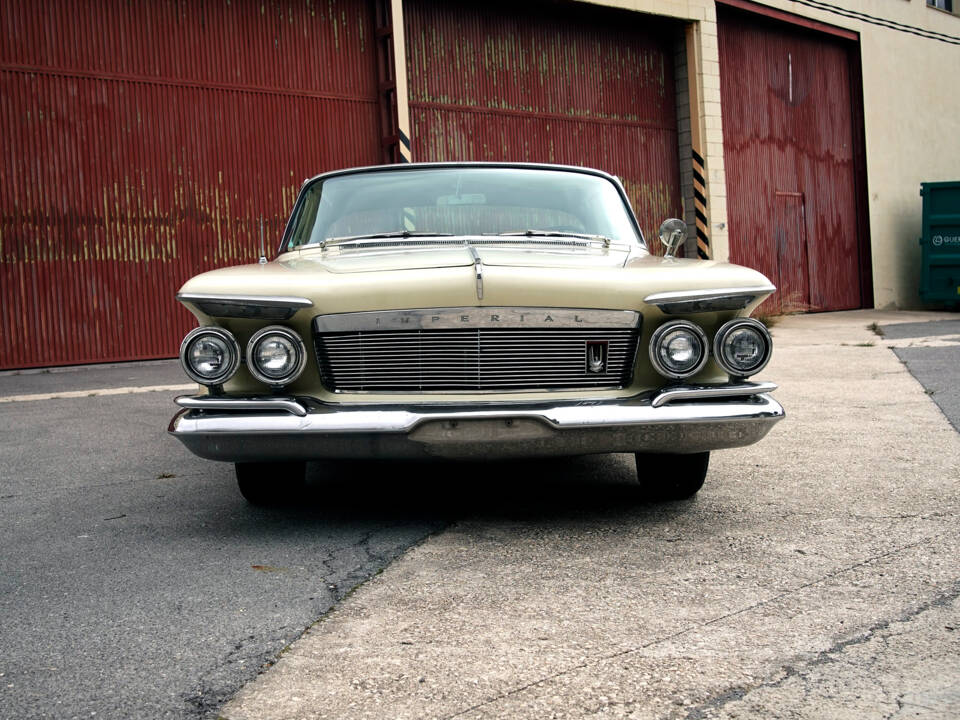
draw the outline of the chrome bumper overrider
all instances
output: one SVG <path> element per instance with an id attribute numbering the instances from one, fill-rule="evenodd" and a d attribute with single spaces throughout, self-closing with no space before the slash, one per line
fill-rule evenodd
<path id="1" fill-rule="evenodd" d="M 690 453 L 749 445 L 761 439 L 784 414 L 783 407 L 766 393 L 777 387 L 771 383 L 741 383 L 709 386 L 678 386 L 629 398 L 538 403 L 429 404 L 400 406 L 321 403 L 315 399 L 286 397 L 238 398 L 201 396 L 176 398 L 182 409 L 172 420 L 168 431 L 200 457 L 235 462 L 252 461 L 336 458 L 493 458 L 573 455 L 612 452 L 659 452 Z"/>

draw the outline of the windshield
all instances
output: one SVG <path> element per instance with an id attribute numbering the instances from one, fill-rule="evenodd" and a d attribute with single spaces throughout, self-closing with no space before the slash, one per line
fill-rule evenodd
<path id="1" fill-rule="evenodd" d="M 297 209 L 286 249 L 354 238 L 391 236 L 470 235 L 516 235 L 515 241 L 522 244 L 529 237 L 596 236 L 630 245 L 641 242 L 625 203 L 613 182 L 595 175 L 570 171 L 527 168 L 468 167 L 375 171 L 335 176 L 308 186 Z"/>

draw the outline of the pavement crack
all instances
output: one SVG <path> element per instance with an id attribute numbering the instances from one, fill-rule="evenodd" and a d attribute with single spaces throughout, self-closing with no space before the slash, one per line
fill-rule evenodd
<path id="1" fill-rule="evenodd" d="M 740 609 L 716 617 L 710 620 L 686 627 L 667 635 L 637 646 L 602 655 L 562 669 L 495 695 L 449 715 L 443 716 L 442 720 L 452 720 L 556 679 L 605 662 L 624 657 L 670 641 L 700 629 L 711 626 L 776 602 L 784 598 L 849 572 L 904 551 L 931 542 L 941 536 L 935 535 L 905 545 L 899 546 L 826 574 L 820 577 Z M 823 663 L 832 662 L 831 655 L 850 645 L 866 641 L 874 631 L 888 627 L 891 621 L 884 621 L 862 635 L 840 643 L 818 655 Z M 940 598 L 920 606 L 897 620 L 905 621 L 926 610 L 950 602 L 960 594 L 960 583 L 956 583 L 950 591 Z M 797 672 L 788 666 L 788 674 L 777 682 L 782 682 Z M 695 720 L 704 716 L 693 715 L 694 709 L 687 716 L 688 720 Z M 744 694 L 750 690 L 736 687 L 728 693 L 742 690 Z"/>
<path id="2" fill-rule="evenodd" d="M 895 697 L 896 709 L 888 715 L 886 716 L 886 720 L 892 720 L 903 711 L 905 706 L 903 701 L 904 695 L 900 694 Z"/>
<path id="3" fill-rule="evenodd" d="M 780 676 L 776 679 L 759 683 L 749 687 L 736 686 L 720 693 L 690 709 L 683 720 L 703 720 L 729 703 L 739 701 L 755 690 L 763 688 L 777 688 L 793 677 L 803 677 L 816 667 L 836 662 L 838 655 L 848 648 L 866 643 L 875 638 L 877 634 L 887 632 L 893 624 L 907 622 L 932 609 L 948 605 L 960 596 L 960 582 L 956 582 L 946 591 L 923 603 L 917 605 L 893 619 L 878 621 L 863 631 L 852 637 L 837 642 L 828 649 L 818 652 L 812 659 L 804 661 L 802 667 L 792 665 L 782 666 Z M 903 695 L 896 695 L 894 699 L 898 707 L 897 711 L 887 717 L 894 718 L 904 706 Z"/>
<path id="4" fill-rule="evenodd" d="M 688 632 L 699 627 L 706 627 L 743 614 L 778 601 L 816 585 L 862 567 L 912 548 L 931 542 L 941 536 L 936 535 L 918 541 L 894 548 L 890 550 L 868 558 L 825 574 L 815 579 L 777 594 L 770 598 L 765 599 L 748 606 L 717 617 L 705 622 L 700 625 L 689 628 L 682 632 Z"/>

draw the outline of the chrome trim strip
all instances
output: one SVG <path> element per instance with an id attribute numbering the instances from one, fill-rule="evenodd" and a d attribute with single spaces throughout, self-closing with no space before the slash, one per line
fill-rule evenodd
<path id="1" fill-rule="evenodd" d="M 762 286 L 731 288 L 719 288 L 695 291 L 673 291 L 650 294 L 643 299 L 645 303 L 655 305 L 666 314 L 679 314 L 693 312 L 700 312 L 743 309 L 758 296 L 775 292 L 776 287 L 771 284 Z"/>
<path id="2" fill-rule="evenodd" d="M 452 247 L 457 248 L 471 244 L 481 248 L 508 248 L 512 251 L 531 253 L 535 252 L 561 254 L 573 254 L 585 250 L 622 252 L 627 254 L 630 250 L 629 243 L 611 243 L 605 244 L 601 241 L 573 238 L 553 237 L 549 238 L 518 236 L 494 236 L 469 235 L 453 238 L 441 236 L 429 238 L 418 237 L 409 239 L 399 238 L 358 241 L 325 247 L 319 242 L 297 246 L 297 250 L 302 251 L 317 250 L 355 257 L 389 253 L 433 252 L 438 248 Z"/>
<path id="3" fill-rule="evenodd" d="M 643 301 L 650 304 L 658 304 L 662 302 L 679 302 L 709 299 L 734 295 L 757 294 L 774 292 L 777 288 L 772 285 L 735 288 L 726 288 L 689 291 L 675 291 L 656 293 L 646 296 Z"/>
<path id="4" fill-rule="evenodd" d="M 330 391 L 335 395 L 344 395 L 362 397 L 368 395 L 384 396 L 399 395 L 421 395 L 433 402 L 437 396 L 444 396 L 468 394 L 472 396 L 499 395 L 520 395 L 535 392 L 550 394 L 565 393 L 583 391 L 583 392 L 610 391 L 622 390 L 625 385 L 617 384 L 609 385 L 592 385 L 553 387 L 540 387 L 535 390 L 528 388 L 510 388 L 456 390 L 442 389 L 438 390 L 428 389 L 413 391 L 375 390 L 345 390 L 337 389 Z M 370 404 L 369 400 L 362 400 L 352 404 Z"/>
<path id="5" fill-rule="evenodd" d="M 266 296 L 198 293 L 177 293 L 176 300 L 183 302 L 216 302 L 226 304 L 249 305 L 268 307 L 304 308 L 313 306 L 313 302 L 308 298 L 293 296 Z"/>
<path id="6" fill-rule="evenodd" d="M 307 409 L 293 398 L 248 398 L 201 396 L 180 396 L 175 399 L 175 403 L 182 408 L 193 410 L 265 411 L 285 411 L 299 417 L 306 417 Z"/>
<path id="7" fill-rule="evenodd" d="M 707 400 L 721 398 L 744 397 L 771 392 L 777 389 L 777 384 L 770 382 L 761 382 L 757 383 L 743 383 L 713 386 L 684 386 L 665 388 L 654 395 L 651 403 L 652 407 L 661 407 L 675 401 L 682 400 Z"/>
<path id="8" fill-rule="evenodd" d="M 398 330 L 439 329 L 456 329 L 482 327 L 499 328 L 636 328 L 641 315 L 636 311 L 556 308 L 542 307 L 456 307 L 343 313 L 316 316 L 313 327 L 317 333 Z"/>
<path id="9" fill-rule="evenodd" d="M 179 301 L 192 303 L 202 312 L 213 317 L 270 320 L 287 320 L 303 308 L 309 307 L 313 304 L 309 299 L 301 297 L 228 295 L 196 293 L 181 293 L 176 296 Z"/>

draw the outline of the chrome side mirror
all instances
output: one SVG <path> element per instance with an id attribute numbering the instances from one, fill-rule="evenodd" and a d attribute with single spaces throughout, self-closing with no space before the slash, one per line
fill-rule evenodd
<path id="1" fill-rule="evenodd" d="M 659 228 L 659 238 L 664 247 L 665 251 L 664 257 L 673 257 L 679 247 L 685 240 L 687 236 L 687 226 L 684 221 L 676 218 L 671 218 L 664 221 Z"/>

